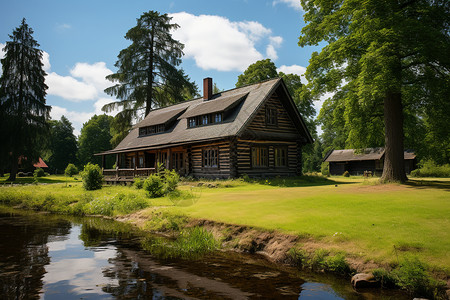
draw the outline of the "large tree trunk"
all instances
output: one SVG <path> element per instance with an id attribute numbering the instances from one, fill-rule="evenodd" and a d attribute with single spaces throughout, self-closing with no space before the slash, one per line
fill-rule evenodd
<path id="1" fill-rule="evenodd" d="M 18 169 L 18 159 L 13 157 L 13 161 L 11 163 L 11 171 L 8 179 L 6 180 L 9 181 L 14 181 L 16 180 L 16 176 Z"/>
<path id="2" fill-rule="evenodd" d="M 381 181 L 386 182 L 404 182 L 407 180 L 404 163 L 403 132 L 403 111 L 401 97 L 401 92 L 388 92 L 384 102 L 385 139 L 385 145 L 384 166 Z"/>

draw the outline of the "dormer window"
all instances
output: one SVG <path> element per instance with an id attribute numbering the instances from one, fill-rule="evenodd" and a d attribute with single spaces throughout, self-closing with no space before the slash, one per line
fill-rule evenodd
<path id="1" fill-rule="evenodd" d="M 156 133 L 160 133 L 165 131 L 165 124 L 157 124 L 159 125 L 148 126 L 139 128 L 139 136 L 142 136 L 151 135 Z"/>
<path id="2" fill-rule="evenodd" d="M 190 128 L 194 127 L 207 125 L 212 124 L 221 123 L 223 120 L 223 113 L 221 112 L 219 113 L 214 113 L 197 116 L 188 118 L 188 127 Z"/>

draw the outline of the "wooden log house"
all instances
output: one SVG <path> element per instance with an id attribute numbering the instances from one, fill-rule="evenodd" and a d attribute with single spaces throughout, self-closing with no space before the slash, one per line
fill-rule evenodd
<path id="1" fill-rule="evenodd" d="M 330 175 L 341 175 L 346 171 L 348 171 L 350 175 L 368 175 L 366 174 L 381 176 L 383 171 L 385 148 L 367 148 L 360 151 L 355 151 L 354 149 L 336 150 L 331 151 L 325 156 L 324 161 L 329 163 Z M 410 151 L 404 151 L 405 169 L 405 173 L 408 174 L 415 169 L 417 164 L 416 159 L 416 155 Z"/>
<path id="2" fill-rule="evenodd" d="M 131 180 L 138 176 L 147 176 L 155 171 L 157 163 L 162 163 L 166 169 L 175 169 L 180 175 L 207 178 L 233 178 L 246 174 L 251 177 L 292 176 L 301 173 L 301 161 L 302 145 L 314 142 L 282 79 L 278 78 L 239 88 L 212 94 L 212 78 L 204 78 L 203 97 L 151 111 L 143 120 L 135 125 L 127 136 L 115 149 L 97 154 L 103 156 L 103 163 L 106 155 L 116 155 L 116 169 L 102 169 L 106 180 L 115 182 Z"/>

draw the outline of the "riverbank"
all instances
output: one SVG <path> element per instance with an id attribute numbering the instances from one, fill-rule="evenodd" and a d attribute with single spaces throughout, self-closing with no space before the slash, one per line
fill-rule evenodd
<path id="1" fill-rule="evenodd" d="M 348 269 L 358 271 L 369 271 L 379 268 L 390 271 L 411 262 L 409 268 L 418 261 L 438 279 L 448 280 L 450 260 L 448 253 L 450 247 L 449 218 L 450 180 L 440 179 L 415 180 L 407 185 L 378 185 L 375 180 L 367 180 L 360 178 L 335 178 L 317 180 L 306 177 L 294 179 L 275 179 L 249 183 L 241 180 L 223 181 L 200 181 L 186 182 L 178 189 L 182 192 L 178 197 L 151 199 L 146 198 L 144 192 L 131 187 L 104 187 L 101 191 L 85 192 L 78 183 L 14 187 L 0 187 L 0 202 L 25 208 L 75 214 L 99 214 L 113 216 L 120 220 L 132 222 L 144 229 L 160 231 L 181 230 L 183 226 L 202 225 L 214 233 L 227 249 L 262 253 L 276 261 L 290 261 L 306 267 L 313 266 L 324 269 L 333 269 L 348 274 Z M 140 211 L 124 217 L 136 210 Z"/>

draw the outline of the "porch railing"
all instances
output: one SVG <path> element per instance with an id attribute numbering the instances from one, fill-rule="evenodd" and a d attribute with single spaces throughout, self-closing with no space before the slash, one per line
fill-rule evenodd
<path id="1" fill-rule="evenodd" d="M 142 177 L 146 177 L 156 172 L 156 168 L 136 168 L 134 169 L 103 169 L 103 175 L 106 177 L 127 178 Z"/>

